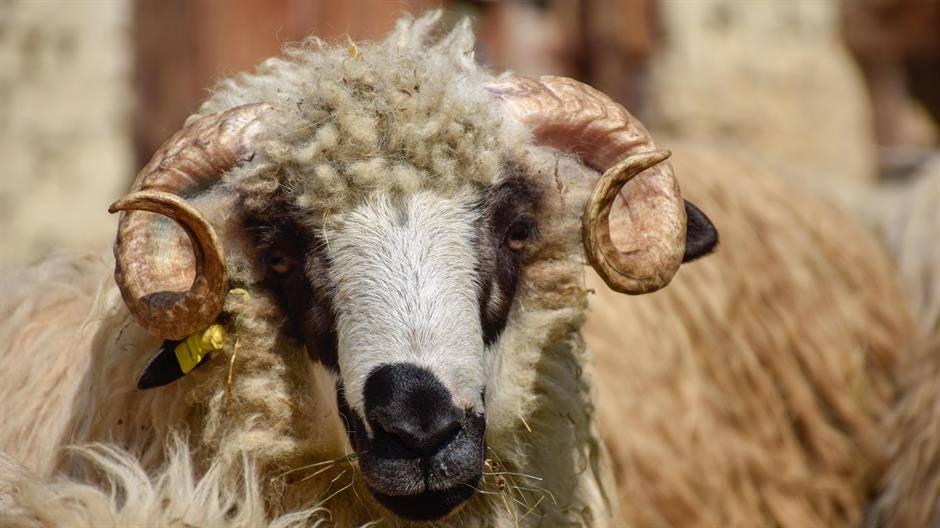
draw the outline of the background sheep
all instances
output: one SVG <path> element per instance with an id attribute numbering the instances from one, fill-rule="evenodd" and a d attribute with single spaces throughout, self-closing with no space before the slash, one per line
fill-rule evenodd
<path id="1" fill-rule="evenodd" d="M 868 520 L 868 526 L 932 526 L 940 523 L 940 434 L 937 428 L 940 423 L 940 247 L 936 242 L 940 232 L 940 157 L 936 156 L 920 170 L 913 185 L 890 198 L 881 195 L 880 200 L 889 204 L 882 225 L 889 247 L 897 262 L 907 301 L 915 317 L 920 343 L 915 353 L 903 366 L 900 376 L 901 393 L 885 426 L 888 437 L 887 451 L 889 459 L 885 473 L 881 478 L 879 494 L 872 507 Z"/>
<path id="2" fill-rule="evenodd" d="M 901 393 L 884 425 L 887 438 L 886 447 L 888 459 L 885 470 L 880 479 L 880 487 L 866 519 L 866 526 L 875 527 L 889 526 L 908 527 L 935 526 L 940 520 L 940 501 L 937 496 L 940 485 L 940 437 L 937 430 L 940 419 L 940 390 L 937 385 L 940 378 L 940 343 L 935 336 L 923 346 L 923 351 L 908 360 L 900 376 Z"/>
<path id="3" fill-rule="evenodd" d="M 878 200 L 888 203 L 882 206 L 882 216 L 879 227 L 897 263 L 906 297 L 917 320 L 919 334 L 927 337 L 940 335 L 940 248 L 935 242 L 940 230 L 940 154 L 937 154 L 911 177 L 911 183 L 893 191 L 885 192 Z"/>
<path id="4" fill-rule="evenodd" d="M 940 456 L 937 430 L 938 374 L 937 322 L 940 309 L 940 255 L 936 241 L 940 236 L 940 180 L 937 174 L 940 43 L 940 3 L 903 0 L 824 2 L 741 2 L 714 0 L 693 3 L 661 2 L 666 36 L 661 53 L 653 53 L 649 124 L 680 136 L 710 142 L 729 141 L 804 190 L 840 205 L 878 234 L 895 263 L 905 299 L 915 319 L 912 334 L 923 340 L 898 365 L 898 400 L 884 400 L 894 406 L 889 420 L 882 425 L 890 441 L 885 447 L 889 464 L 869 521 L 875 525 L 925 526 L 940 523 L 937 503 Z M 717 64 L 707 58 L 721 56 Z"/>
<path id="5" fill-rule="evenodd" d="M 937 404 L 940 394 L 937 389 L 940 327 L 940 251 L 935 241 L 940 234 L 940 157 L 935 154 L 922 163 L 914 163 L 915 169 L 904 179 L 876 186 L 829 182 L 817 182 L 808 186 L 816 193 L 861 220 L 878 237 L 892 258 L 902 289 L 904 301 L 913 317 L 910 351 L 899 365 L 897 377 L 898 395 L 892 402 L 892 410 L 881 425 L 886 437 L 887 462 L 884 474 L 880 478 L 879 493 L 872 506 L 867 522 L 872 526 L 923 526 L 936 521 L 940 508 L 935 500 L 940 473 L 929 468 L 935 468 L 940 450 L 935 429 Z"/>
<path id="6" fill-rule="evenodd" d="M 842 2 L 819 2 L 811 0 L 792 0 L 784 2 L 740 2 L 736 0 L 706 0 L 690 2 L 659 1 L 661 36 L 651 57 L 647 116 L 653 129 L 684 139 L 721 144 L 743 150 L 782 177 L 812 181 L 869 182 L 876 179 L 877 167 L 869 130 L 872 117 L 861 76 L 840 38 L 838 19 Z"/>

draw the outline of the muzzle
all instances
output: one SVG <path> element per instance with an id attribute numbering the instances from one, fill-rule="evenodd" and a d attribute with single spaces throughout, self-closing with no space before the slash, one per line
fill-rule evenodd
<path id="1" fill-rule="evenodd" d="M 452 395 L 430 371 L 412 364 L 396 363 L 379 367 L 369 375 L 364 387 L 364 420 L 346 406 L 340 389 L 340 406 L 343 414 L 350 418 L 350 438 L 359 455 L 359 464 L 364 479 L 378 502 L 401 517 L 414 520 L 434 520 L 448 515 L 474 494 L 475 488 L 482 475 L 485 446 L 485 416 L 482 409 L 460 408 L 454 404 Z"/>

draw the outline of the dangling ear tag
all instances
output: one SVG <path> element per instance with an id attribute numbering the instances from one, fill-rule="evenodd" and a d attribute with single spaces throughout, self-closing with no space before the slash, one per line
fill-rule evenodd
<path id="1" fill-rule="evenodd" d="M 165 340 L 159 351 L 147 364 L 137 383 L 138 389 L 148 389 L 166 385 L 182 377 L 202 364 L 212 351 L 220 350 L 223 346 L 225 338 L 225 329 L 220 325 L 214 324 L 202 332 L 198 332 L 181 341 Z"/>

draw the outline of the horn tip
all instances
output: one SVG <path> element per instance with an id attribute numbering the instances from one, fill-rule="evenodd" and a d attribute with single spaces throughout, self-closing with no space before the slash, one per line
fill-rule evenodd
<path id="1" fill-rule="evenodd" d="M 654 160 L 655 158 L 655 163 L 660 163 L 670 158 L 672 154 L 671 150 L 665 149 L 658 149 L 650 152 Z"/>

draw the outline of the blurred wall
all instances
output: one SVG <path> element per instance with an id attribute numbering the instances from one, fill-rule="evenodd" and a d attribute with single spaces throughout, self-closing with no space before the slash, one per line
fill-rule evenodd
<path id="1" fill-rule="evenodd" d="M 128 37 L 129 3 L 116 1 L 46 0 L 7 0 L 0 3 L 0 158 L 3 167 L 0 179 L 0 269 L 21 264 L 58 249 L 106 246 L 113 236 L 115 221 L 107 212 L 108 204 L 126 188 L 131 165 L 128 131 L 130 46 Z"/>
<path id="2" fill-rule="evenodd" d="M 282 45 L 313 34 L 327 40 L 380 38 L 391 29 L 395 21 L 407 12 L 417 15 L 429 9 L 444 8 L 446 20 L 452 24 L 465 15 L 473 18 L 478 36 L 477 59 L 499 71 L 509 69 L 525 75 L 563 74 L 585 80 L 637 111 L 643 107 L 646 67 L 653 51 L 656 0 L 346 0 L 342 2 L 303 0 L 136 0 L 133 11 L 135 59 L 134 86 L 137 104 L 134 116 L 134 141 L 137 166 L 145 163 L 156 148 L 180 126 L 206 96 L 207 91 L 217 80 L 251 68 L 261 61 L 279 53 Z"/>
<path id="3" fill-rule="evenodd" d="M 439 4 L 431 0 L 354 0 L 332 1 L 296 0 L 138 0 L 133 3 L 134 86 L 136 105 L 134 116 L 134 142 L 136 165 L 143 166 L 162 142 L 179 129 L 186 117 L 195 112 L 215 82 L 244 70 L 250 71 L 262 60 L 279 54 L 283 44 L 298 41 L 311 34 L 329 40 L 341 38 L 368 39 L 380 37 L 391 29 L 396 19 L 406 12 L 419 12 Z"/>
<path id="4" fill-rule="evenodd" d="M 918 165 L 925 162 L 940 145 L 937 125 L 940 121 L 940 2 L 923 0 L 853 0 L 842 3 L 842 31 L 846 44 L 861 67 L 872 102 L 875 120 L 874 135 L 879 146 L 879 159 L 883 177 L 906 176 L 917 172 Z"/>
<path id="5" fill-rule="evenodd" d="M 588 83 L 627 107 L 633 113 L 643 118 L 646 105 L 648 66 L 657 46 L 658 0 L 518 0 L 498 2 L 479 2 L 479 13 L 472 13 L 477 21 L 479 59 L 498 71 L 509 70 L 525 75 L 536 76 L 549 74 L 569 76 Z"/>

